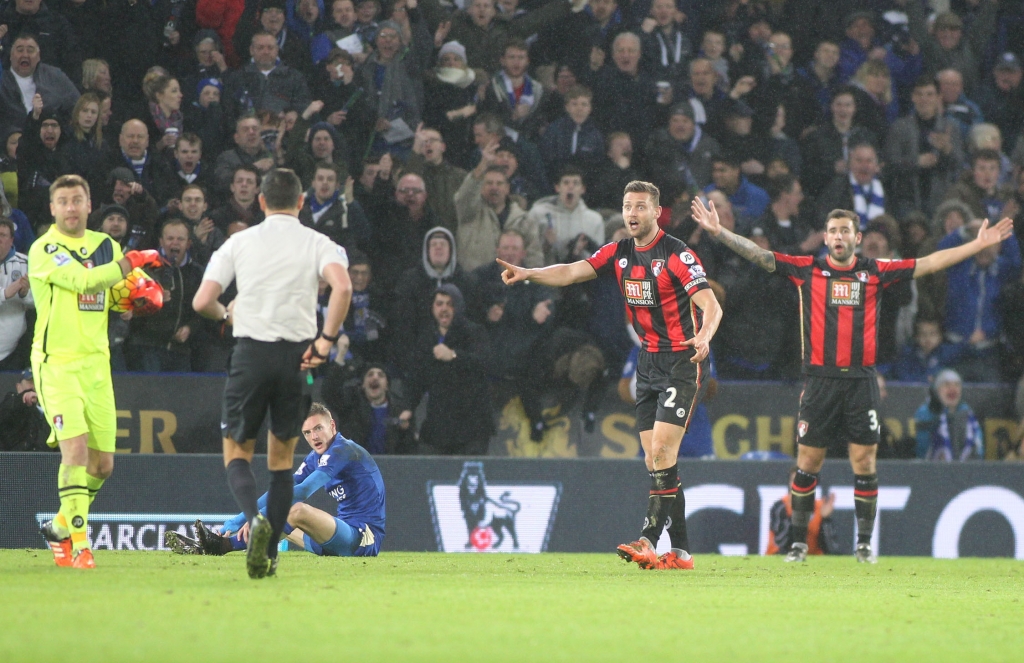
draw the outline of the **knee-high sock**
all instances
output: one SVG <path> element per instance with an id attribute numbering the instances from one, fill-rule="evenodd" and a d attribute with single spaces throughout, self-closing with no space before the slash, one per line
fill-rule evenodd
<path id="1" fill-rule="evenodd" d="M 95 498 L 105 481 L 105 479 L 98 478 L 86 473 L 86 483 L 89 493 L 89 504 L 90 508 Z M 61 510 L 54 519 L 55 528 L 58 534 L 64 534 L 69 532 L 69 528 L 67 519 Z"/>
<path id="2" fill-rule="evenodd" d="M 806 544 L 808 525 L 814 512 L 815 497 L 818 475 L 810 473 L 797 469 L 791 486 L 792 528 L 792 542 Z"/>
<path id="3" fill-rule="evenodd" d="M 234 459 L 227 466 L 226 470 L 230 489 L 239 507 L 245 515 L 247 522 L 251 522 L 258 512 L 257 500 L 258 496 L 255 479 L 249 461 L 242 459 Z"/>
<path id="4" fill-rule="evenodd" d="M 87 473 L 86 476 L 86 482 L 89 492 L 89 500 L 90 508 L 98 493 L 105 482 L 105 479 L 99 478 Z"/>
<path id="5" fill-rule="evenodd" d="M 855 475 L 854 495 L 855 499 L 855 513 L 857 521 L 857 544 L 870 543 L 876 515 L 878 492 L 878 484 L 877 473 L 868 475 Z"/>
<path id="6" fill-rule="evenodd" d="M 666 521 L 679 493 L 677 466 L 673 465 L 668 469 L 650 471 L 651 487 L 649 497 L 647 515 L 645 519 L 642 536 L 648 539 L 652 546 L 656 546 L 661 535 Z"/>
<path id="7" fill-rule="evenodd" d="M 685 515 L 685 497 L 681 485 L 681 480 L 676 476 L 677 496 L 671 503 L 669 515 L 670 521 L 668 528 L 668 532 L 670 536 L 672 548 L 689 552 L 689 546 Z"/>
<path id="8" fill-rule="evenodd" d="M 293 503 L 294 485 L 293 474 L 291 470 L 270 471 L 272 475 L 267 504 L 267 515 L 274 532 L 269 543 L 268 554 L 272 557 L 276 557 L 278 544 L 287 521 L 288 514 Z"/>
<path id="9" fill-rule="evenodd" d="M 73 549 L 77 551 L 88 548 L 87 527 L 89 500 L 89 491 L 86 480 L 87 475 L 86 466 L 61 464 L 59 469 L 58 482 L 58 491 L 60 496 L 61 506 L 60 511 L 65 518 L 72 542 Z"/>

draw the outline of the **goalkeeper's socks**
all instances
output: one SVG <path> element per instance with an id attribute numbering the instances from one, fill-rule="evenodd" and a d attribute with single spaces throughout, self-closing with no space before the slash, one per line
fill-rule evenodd
<path id="1" fill-rule="evenodd" d="M 105 482 L 105 479 L 96 477 L 87 473 L 86 476 L 86 482 L 89 493 L 89 505 L 91 506 L 101 488 Z"/>
<path id="2" fill-rule="evenodd" d="M 817 485 L 818 474 L 806 472 L 798 468 L 790 488 L 792 513 L 791 519 L 792 531 L 792 541 L 796 543 L 806 543 L 808 526 L 814 512 L 815 498 L 815 490 Z"/>
<path id="3" fill-rule="evenodd" d="M 671 504 L 669 515 L 669 523 L 667 529 L 670 536 L 672 549 L 690 550 L 689 545 L 685 514 L 685 498 L 681 486 L 681 480 L 676 476 L 677 495 Z"/>
<path id="4" fill-rule="evenodd" d="M 855 503 L 855 512 L 857 523 L 857 544 L 870 543 L 873 531 L 876 513 L 878 494 L 878 484 L 877 473 L 868 475 L 855 475 L 854 491 Z"/>
<path id="5" fill-rule="evenodd" d="M 258 513 L 257 501 L 258 497 L 255 478 L 252 472 L 249 461 L 242 459 L 234 459 L 228 463 L 226 470 L 230 489 L 239 507 L 246 517 L 246 521 L 251 523 Z"/>
<path id="6" fill-rule="evenodd" d="M 86 479 L 87 475 L 86 466 L 78 465 L 66 465 L 62 463 L 59 468 L 58 481 L 58 491 L 61 503 L 61 512 L 64 516 L 71 538 L 73 550 L 77 551 L 89 548 L 89 542 L 87 536 L 87 525 L 89 501 L 89 491 Z"/>
<path id="7" fill-rule="evenodd" d="M 268 554 L 272 557 L 276 557 L 278 546 L 282 533 L 287 522 L 287 518 L 293 502 L 294 488 L 294 482 L 292 470 L 283 470 L 271 471 L 271 481 L 267 504 L 267 516 L 272 528 L 272 536 L 269 545 Z"/>
<path id="8" fill-rule="evenodd" d="M 656 546 L 670 513 L 674 506 L 680 492 L 677 466 L 673 465 L 669 468 L 650 472 L 651 482 L 647 514 L 641 535 L 651 542 L 652 546 Z"/>

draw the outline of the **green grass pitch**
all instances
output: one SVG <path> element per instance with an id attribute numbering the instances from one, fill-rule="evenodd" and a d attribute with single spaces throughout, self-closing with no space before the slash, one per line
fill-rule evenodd
<path id="1" fill-rule="evenodd" d="M 882 558 L 877 566 L 857 565 L 851 557 L 814 558 L 804 565 L 785 565 L 780 558 L 698 556 L 695 572 L 644 572 L 610 554 L 468 555 L 429 553 L 389 553 L 370 559 L 319 558 L 303 553 L 284 553 L 277 577 L 254 582 L 245 577 L 244 557 L 180 557 L 167 553 L 97 552 L 98 570 L 87 572 L 55 568 L 47 550 L 0 550 L 0 661 L 150 662 L 345 661 L 751 661 L 962 662 L 1024 660 L 1024 564 L 1015 560 Z"/>

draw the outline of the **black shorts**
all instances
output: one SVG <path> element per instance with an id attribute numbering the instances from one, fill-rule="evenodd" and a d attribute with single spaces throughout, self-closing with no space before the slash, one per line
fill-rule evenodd
<path id="1" fill-rule="evenodd" d="M 638 431 L 652 430 L 655 422 L 659 421 L 687 427 L 708 370 L 707 361 L 697 364 L 690 362 L 691 352 L 674 352 L 652 353 L 640 349 L 636 373 L 636 417 Z"/>
<path id="2" fill-rule="evenodd" d="M 853 378 L 835 378 L 815 376 L 807 376 L 801 396 L 797 430 L 797 443 L 818 448 L 828 448 L 831 443 L 871 445 L 878 445 L 880 436 L 880 421 L 878 410 L 880 399 L 877 377 Z"/>
<path id="3" fill-rule="evenodd" d="M 309 347 L 309 342 L 292 342 L 288 341 L 266 342 L 239 337 L 231 353 L 224 393 L 221 424 L 222 435 L 240 443 L 254 439 L 268 413 L 270 417 L 269 429 L 274 436 L 283 441 L 296 437 L 300 434 L 305 415 L 303 411 L 303 376 L 300 367 L 305 350 Z"/>

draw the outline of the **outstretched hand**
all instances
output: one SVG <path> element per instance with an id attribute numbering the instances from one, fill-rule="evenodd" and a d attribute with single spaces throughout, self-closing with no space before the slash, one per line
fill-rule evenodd
<path id="1" fill-rule="evenodd" d="M 521 281 L 527 280 L 528 274 L 525 268 L 513 265 L 497 257 L 496 262 L 505 268 L 501 275 L 503 281 L 507 286 Z"/>
<path id="2" fill-rule="evenodd" d="M 691 210 L 694 220 L 703 228 L 713 235 L 717 236 L 721 231 L 721 226 L 718 213 L 715 207 L 714 202 L 709 200 L 709 208 L 705 206 L 700 196 L 695 196 L 692 201 L 691 206 Z"/>
<path id="3" fill-rule="evenodd" d="M 987 219 L 983 221 L 976 238 L 980 242 L 982 247 L 986 247 L 998 244 L 1007 239 L 1013 234 L 1013 221 L 1009 218 L 1005 218 L 994 225 L 990 227 Z"/>

